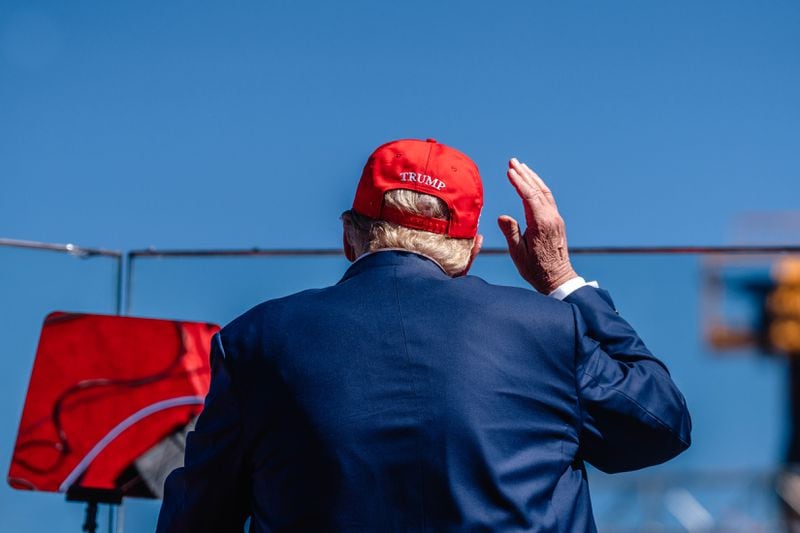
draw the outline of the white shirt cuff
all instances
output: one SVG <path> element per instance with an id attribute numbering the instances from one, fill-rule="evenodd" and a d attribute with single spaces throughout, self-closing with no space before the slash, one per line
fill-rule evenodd
<path id="1" fill-rule="evenodd" d="M 574 291 L 584 286 L 588 285 L 599 289 L 599 285 L 597 281 L 586 282 L 583 277 L 575 277 L 565 282 L 555 289 L 555 290 L 547 295 L 562 301 L 565 298 Z"/>

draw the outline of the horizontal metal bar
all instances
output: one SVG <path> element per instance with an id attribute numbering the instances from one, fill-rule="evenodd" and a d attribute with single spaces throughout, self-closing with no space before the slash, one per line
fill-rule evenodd
<path id="1" fill-rule="evenodd" d="M 580 255 L 594 255 L 609 254 L 613 255 L 654 254 L 761 254 L 784 253 L 800 253 L 800 245 L 771 245 L 769 246 L 664 246 L 656 247 L 640 246 L 618 247 L 574 247 L 569 250 L 571 254 Z M 166 249 L 162 250 L 151 248 L 127 252 L 130 258 L 188 257 L 237 257 L 262 256 L 266 257 L 341 256 L 343 251 L 339 248 L 293 249 L 265 249 L 256 247 L 245 249 Z M 481 250 L 481 255 L 507 255 L 507 248 L 485 248 Z"/>
<path id="2" fill-rule="evenodd" d="M 0 238 L 0 246 L 41 250 L 65 253 L 79 257 L 86 257 L 103 256 L 117 258 L 123 257 L 123 253 L 118 251 L 94 248 L 81 247 L 73 244 L 61 244 L 3 238 Z"/>
<path id="3" fill-rule="evenodd" d="M 221 257 L 240 256 L 338 256 L 343 254 L 342 249 L 263 249 L 259 248 L 239 249 L 172 249 L 160 250 L 153 248 L 139 250 L 133 250 L 128 252 L 129 257 L 198 257 L 217 256 Z"/>
<path id="4" fill-rule="evenodd" d="M 744 245 L 740 246 L 684 246 L 636 247 L 584 247 L 570 248 L 570 253 L 577 254 L 683 254 L 689 255 L 694 254 L 762 254 L 785 253 L 800 253 L 800 245 L 775 245 L 753 246 Z"/>

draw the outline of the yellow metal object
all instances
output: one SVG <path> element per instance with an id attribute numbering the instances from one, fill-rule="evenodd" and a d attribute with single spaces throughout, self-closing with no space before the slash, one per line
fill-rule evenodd
<path id="1" fill-rule="evenodd" d="M 775 350 L 795 356 L 800 356 L 800 257 L 787 257 L 775 263 L 771 273 L 776 285 L 774 289 L 768 294 L 765 304 L 767 313 L 770 318 L 767 332 L 769 343 Z"/>

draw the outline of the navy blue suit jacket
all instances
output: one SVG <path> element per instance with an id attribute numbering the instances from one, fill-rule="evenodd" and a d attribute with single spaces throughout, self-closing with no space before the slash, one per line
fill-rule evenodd
<path id="1" fill-rule="evenodd" d="M 586 286 L 560 301 L 523 289 L 492 285 L 474 276 L 450 278 L 433 262 L 413 253 L 386 251 L 367 256 L 352 265 L 338 285 L 262 303 L 230 323 L 212 340 L 212 384 L 196 428 L 188 437 L 184 467 L 168 476 L 158 532 L 239 532 L 249 514 L 253 532 L 290 531 L 543 531 L 576 532 L 595 531 L 584 461 L 608 472 L 632 470 L 668 460 L 689 446 L 691 424 L 685 402 L 662 363 L 651 354 L 628 323 L 618 316 L 606 291 Z"/>

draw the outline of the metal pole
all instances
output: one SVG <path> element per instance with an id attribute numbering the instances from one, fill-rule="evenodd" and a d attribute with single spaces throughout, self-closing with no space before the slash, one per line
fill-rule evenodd
<path id="1" fill-rule="evenodd" d="M 124 270 L 124 266 L 123 259 L 121 256 L 117 258 L 116 273 L 116 299 L 115 314 L 120 315 L 122 314 L 123 304 L 123 290 Z"/>
<path id="2" fill-rule="evenodd" d="M 97 528 L 97 517 L 98 505 L 96 501 L 90 501 L 85 505 L 87 505 L 85 513 L 85 520 L 81 530 L 84 532 L 91 533 L 95 533 Z"/>
<path id="3" fill-rule="evenodd" d="M 114 525 L 115 505 L 110 503 L 108 506 L 108 520 L 107 529 L 108 533 L 114 533 Z"/>
<path id="4" fill-rule="evenodd" d="M 129 315 L 131 310 L 133 282 L 133 276 L 134 270 L 133 268 L 135 255 L 131 252 L 126 255 L 126 269 L 127 273 L 126 280 L 124 298 L 124 315 Z"/>
<path id="5" fill-rule="evenodd" d="M 43 243 L 45 242 L 12 239 L 0 237 L 0 246 L 34 249 L 66 253 L 80 257 L 102 256 L 119 257 L 123 254 L 117 251 L 95 248 L 88 248 L 77 246 L 73 244 Z"/>
<path id="6" fill-rule="evenodd" d="M 117 511 L 116 532 L 114 533 L 124 533 L 124 497 L 117 507 Z"/>

